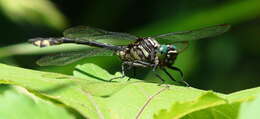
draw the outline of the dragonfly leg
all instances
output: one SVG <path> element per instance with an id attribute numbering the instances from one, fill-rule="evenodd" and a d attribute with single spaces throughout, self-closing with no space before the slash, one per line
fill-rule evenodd
<path id="1" fill-rule="evenodd" d="M 135 78 L 136 74 L 136 67 L 133 67 L 133 75 Z"/>
<path id="2" fill-rule="evenodd" d="M 149 67 L 153 67 L 153 70 L 151 70 L 155 73 L 153 74 L 163 82 L 160 84 L 159 85 L 163 84 L 165 81 L 157 72 L 156 74 L 156 70 L 158 66 L 159 65 L 148 63 L 149 62 L 137 61 L 134 63 L 134 66 L 138 66 Z"/>
<path id="3" fill-rule="evenodd" d="M 158 66 L 157 64 L 153 66 L 151 67 L 153 67 L 153 71 L 157 71 L 156 70 Z"/>
<path id="4" fill-rule="evenodd" d="M 121 65 L 121 70 L 122 76 L 118 77 L 111 78 L 109 81 L 112 82 L 114 79 L 123 78 L 125 77 L 125 69 L 126 63 L 124 61 Z"/>
<path id="5" fill-rule="evenodd" d="M 175 80 L 173 76 L 164 68 L 162 68 L 163 72 L 167 74 L 167 75 L 172 81 L 177 82 L 175 81 L 179 82 L 176 80 Z"/>
<path id="6" fill-rule="evenodd" d="M 158 65 L 145 62 L 141 61 L 138 61 L 139 63 L 145 65 L 147 67 L 153 67 L 153 70 L 152 70 L 155 76 L 161 80 L 163 82 L 160 84 L 158 85 L 164 84 L 165 80 L 157 73 L 156 74 L 156 70 L 158 66 Z"/>
<path id="7" fill-rule="evenodd" d="M 133 64 L 133 62 L 126 64 L 128 66 L 126 70 L 130 70 L 132 67 L 134 71 L 134 77 L 135 75 L 135 68 Z M 130 76 L 128 79 L 128 82 L 131 78 Z"/>
<path id="8" fill-rule="evenodd" d="M 158 85 L 164 84 L 165 80 L 157 73 L 154 71 L 153 70 L 154 75 L 162 81 L 162 83 Z"/>
<path id="9" fill-rule="evenodd" d="M 119 77 L 115 77 L 109 80 L 110 82 L 114 80 L 114 79 L 123 78 L 127 75 L 125 75 L 125 70 L 128 70 L 132 68 L 133 67 L 137 66 L 141 67 L 139 66 L 143 67 L 147 67 L 148 64 L 150 67 L 151 64 L 146 62 L 138 61 L 131 61 L 133 62 L 128 61 L 124 61 L 121 66 L 122 74 L 123 75 Z M 128 67 L 126 69 L 126 66 L 130 66 Z M 130 80 L 130 79 L 131 78 L 127 79 Z"/>
<path id="10" fill-rule="evenodd" d="M 136 62 L 135 60 L 133 66 L 137 66 L 146 67 L 154 67 L 154 64 L 153 64 L 146 62 L 137 60 Z"/>
<path id="11" fill-rule="evenodd" d="M 181 82 L 187 86 L 187 87 L 191 87 L 190 86 L 184 79 L 184 75 L 181 69 L 178 68 L 173 66 L 168 66 L 168 68 L 169 68 L 176 71 L 180 73 L 181 77 L 180 83 Z M 173 77 L 165 70 L 167 72 L 165 72 L 169 77 Z M 177 79 L 176 81 L 178 81 Z M 167 74 L 167 73 L 168 73 L 169 74 Z"/>
<path id="12" fill-rule="evenodd" d="M 148 67 L 146 66 L 151 64 L 145 62 L 139 61 L 134 61 L 132 62 L 124 62 L 129 66 L 127 70 L 133 68 L 133 75 L 136 76 L 136 67 Z M 130 79 L 131 78 L 127 79 L 130 80 Z"/>
<path id="13" fill-rule="evenodd" d="M 163 68 L 161 69 L 165 72 L 163 73 L 166 73 L 169 78 L 173 81 L 176 81 L 165 68 Z"/>

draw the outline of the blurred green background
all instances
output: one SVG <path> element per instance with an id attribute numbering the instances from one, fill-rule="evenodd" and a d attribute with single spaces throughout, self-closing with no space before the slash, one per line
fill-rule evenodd
<path id="1" fill-rule="evenodd" d="M 219 91 L 217 92 L 228 93 L 244 89 L 255 87 L 260 85 L 260 46 L 260 0 L 254 0 L 178 0 L 140 0 L 78 0 L 75 1 L 69 0 L 0 0 L 0 31 L 1 35 L 0 50 L 0 62 L 11 65 L 27 68 L 67 74 L 72 74 L 74 67 L 77 63 L 93 62 L 113 73 L 120 70 L 120 65 L 118 57 L 93 58 L 85 59 L 79 62 L 63 67 L 38 67 L 34 62 L 40 57 L 45 54 L 57 52 L 64 50 L 74 50 L 83 47 L 75 46 L 70 46 L 58 48 L 39 49 L 25 42 L 30 38 L 37 37 L 57 37 L 62 35 L 62 31 L 69 27 L 80 25 L 84 25 L 101 28 L 112 31 L 127 32 L 140 36 L 147 36 L 183 30 L 188 30 L 218 24 L 231 24 L 232 28 L 225 34 L 206 40 L 192 41 L 188 49 L 178 57 L 175 65 L 179 67 L 185 72 L 185 80 L 193 87 L 201 89 Z M 147 70 L 138 69 L 138 73 L 136 77 L 144 80 L 154 78 L 154 76 L 149 74 Z M 175 77 L 179 78 L 178 74 L 174 73 Z"/>

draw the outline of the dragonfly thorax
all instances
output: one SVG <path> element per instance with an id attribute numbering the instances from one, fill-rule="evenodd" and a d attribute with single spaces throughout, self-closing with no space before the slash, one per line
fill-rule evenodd
<path id="1" fill-rule="evenodd" d="M 160 48 L 160 44 L 154 39 L 149 37 L 145 38 L 140 38 L 136 40 L 137 41 L 133 43 L 126 46 L 122 48 L 122 50 L 117 51 L 117 55 L 119 56 L 121 60 L 131 62 L 145 62 L 151 64 L 159 63 L 159 61 L 157 55 L 156 56 L 159 46 Z"/>

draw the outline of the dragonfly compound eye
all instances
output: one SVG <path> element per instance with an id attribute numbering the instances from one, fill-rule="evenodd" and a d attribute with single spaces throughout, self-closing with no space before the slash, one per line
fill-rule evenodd
<path id="1" fill-rule="evenodd" d="M 163 54 L 167 54 L 168 50 L 168 46 L 166 45 L 161 45 L 159 49 L 159 51 Z"/>

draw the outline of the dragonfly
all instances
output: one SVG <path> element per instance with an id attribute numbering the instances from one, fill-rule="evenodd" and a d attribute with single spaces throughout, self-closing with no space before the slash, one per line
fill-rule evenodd
<path id="1" fill-rule="evenodd" d="M 63 32 L 63 37 L 56 37 L 44 38 L 40 37 L 29 39 L 29 42 L 38 47 L 44 47 L 72 43 L 82 45 L 86 45 L 94 48 L 90 49 L 81 51 L 64 52 L 46 56 L 38 60 L 36 63 L 41 66 L 48 66 L 53 65 L 60 66 L 69 64 L 84 58 L 98 56 L 117 56 L 122 60 L 121 67 L 122 77 L 116 77 L 110 80 L 111 81 L 117 78 L 124 78 L 126 70 L 137 67 L 151 68 L 157 78 L 159 78 L 164 84 L 165 80 L 155 71 L 158 69 L 162 70 L 172 81 L 179 81 L 189 87 L 189 84 L 183 79 L 184 75 L 181 69 L 173 65 L 178 55 L 184 51 L 187 48 L 189 41 L 203 39 L 216 36 L 221 34 L 229 30 L 230 25 L 226 24 L 221 24 L 219 25 L 210 26 L 192 30 L 177 32 L 172 32 L 164 34 L 148 37 L 139 37 L 127 33 L 113 32 L 97 28 L 86 26 L 82 26 L 74 27 L 67 29 Z M 175 80 L 171 74 L 166 70 L 169 69 L 179 72 L 181 76 L 181 80 Z"/>

